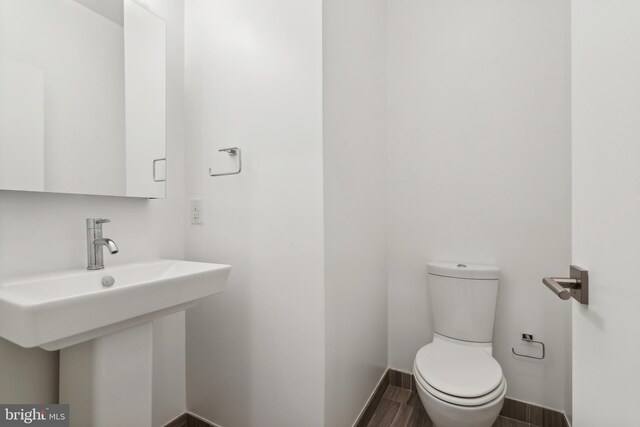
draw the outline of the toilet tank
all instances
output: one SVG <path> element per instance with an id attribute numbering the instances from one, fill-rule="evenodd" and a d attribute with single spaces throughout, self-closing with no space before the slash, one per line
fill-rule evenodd
<path id="1" fill-rule="evenodd" d="M 471 342 L 482 343 L 492 343 L 497 298 L 499 271 L 498 267 L 479 265 L 435 262 L 427 265 L 428 281 L 431 297 L 431 305 L 435 332 L 450 338 Z"/>

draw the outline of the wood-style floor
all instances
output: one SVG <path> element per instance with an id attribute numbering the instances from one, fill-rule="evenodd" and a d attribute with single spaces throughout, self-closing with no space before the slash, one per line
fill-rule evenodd
<path id="1" fill-rule="evenodd" d="M 386 389 L 382 398 L 376 408 L 367 426 L 368 427 L 430 427 L 433 425 L 426 412 L 416 392 L 410 390 L 405 388 L 389 385 Z"/>
<path id="2" fill-rule="evenodd" d="M 356 427 L 432 427 L 433 423 L 429 418 L 421 402 L 416 390 L 417 386 L 411 374 L 388 369 L 356 423 Z M 492 427 L 570 427 L 563 413 L 505 397 L 501 413 Z M 168 424 L 164 427 L 214 427 L 208 423 L 191 414 L 185 414 Z"/>
<path id="3" fill-rule="evenodd" d="M 376 408 L 367 426 L 370 427 L 430 427 L 434 425 L 429 418 L 416 392 L 405 388 L 389 385 L 386 389 L 382 398 Z M 531 424 L 504 417 L 500 415 L 492 427 L 529 427 Z"/>

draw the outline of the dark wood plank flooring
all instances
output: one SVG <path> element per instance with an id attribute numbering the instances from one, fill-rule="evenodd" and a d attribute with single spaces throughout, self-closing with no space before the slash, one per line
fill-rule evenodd
<path id="1" fill-rule="evenodd" d="M 372 397 L 356 424 L 357 427 L 432 427 L 433 423 L 429 418 L 421 402 L 416 390 L 416 384 L 411 374 L 389 369 L 376 388 Z M 511 399 L 505 398 L 501 413 L 492 427 L 569 427 L 564 414 L 558 411 Z M 168 424 L 164 427 L 214 427 L 195 416 L 187 413 Z"/>
<path id="2" fill-rule="evenodd" d="M 416 391 L 391 385 L 388 385 L 367 426 L 370 427 L 432 427 L 433 423 L 429 418 Z M 529 427 L 533 425 L 509 418 L 500 415 L 492 427 Z"/>

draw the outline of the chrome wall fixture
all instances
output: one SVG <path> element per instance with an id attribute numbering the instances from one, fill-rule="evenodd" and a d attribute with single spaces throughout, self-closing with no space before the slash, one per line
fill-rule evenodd
<path id="1" fill-rule="evenodd" d="M 209 176 L 213 177 L 222 176 L 233 175 L 241 173 L 242 169 L 242 161 L 241 150 L 237 147 L 231 147 L 229 148 L 224 148 L 217 151 L 222 152 L 226 152 L 231 157 L 237 156 L 238 160 L 238 168 L 235 172 L 220 173 L 214 174 L 211 168 L 209 168 Z"/>
<path id="2" fill-rule="evenodd" d="M 521 340 L 527 343 L 537 344 L 541 346 L 542 353 L 540 357 L 527 355 L 523 354 L 517 353 L 513 347 L 512 352 L 515 356 L 533 359 L 540 360 L 544 359 L 546 354 L 545 349 L 545 344 L 540 341 L 535 341 L 532 334 L 523 333 Z"/>
<path id="3" fill-rule="evenodd" d="M 560 298 L 563 300 L 567 300 L 572 297 L 582 304 L 588 304 L 588 292 L 589 288 L 588 271 L 578 266 L 572 265 L 570 268 L 570 278 L 545 277 L 541 281 Z"/>

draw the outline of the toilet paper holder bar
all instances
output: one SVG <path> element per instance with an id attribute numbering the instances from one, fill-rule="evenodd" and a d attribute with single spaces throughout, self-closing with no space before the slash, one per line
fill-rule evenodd
<path id="1" fill-rule="evenodd" d="M 521 340 L 528 343 L 539 344 L 541 347 L 542 351 L 542 355 L 541 357 L 531 356 L 523 354 L 517 353 L 513 347 L 512 348 L 512 353 L 517 356 L 520 357 L 528 358 L 532 359 L 541 360 L 545 358 L 546 353 L 545 349 L 545 345 L 543 342 L 539 341 L 535 341 L 532 334 L 528 334 L 524 333 L 523 332 Z"/>
<path id="2" fill-rule="evenodd" d="M 570 265 L 570 278 L 545 277 L 541 281 L 560 298 L 563 300 L 567 300 L 572 297 L 582 304 L 588 305 L 588 291 L 589 287 L 588 270 L 587 270 L 575 265 Z"/>

